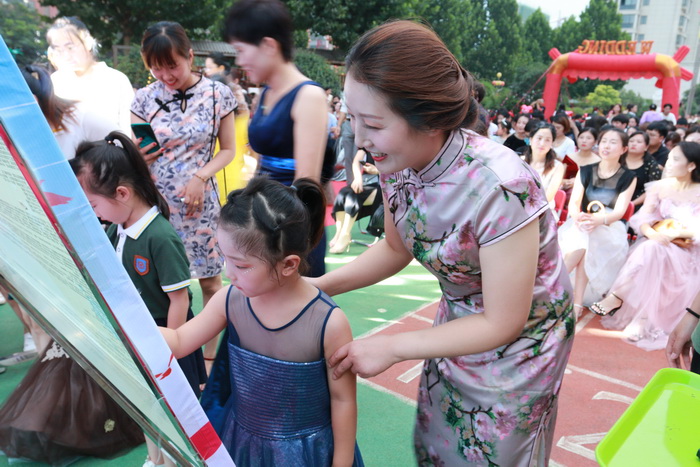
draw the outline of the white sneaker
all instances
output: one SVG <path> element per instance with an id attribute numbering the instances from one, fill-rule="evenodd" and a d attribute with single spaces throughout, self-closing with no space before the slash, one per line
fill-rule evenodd
<path id="1" fill-rule="evenodd" d="M 6 303 L 6 301 L 5 297 L 1 294 L 0 295 L 0 305 L 2 305 Z"/>
<path id="2" fill-rule="evenodd" d="M 32 336 L 29 332 L 24 334 L 24 338 L 23 351 L 26 352 L 36 352 L 36 346 Z"/>
<path id="3" fill-rule="evenodd" d="M 15 365 L 37 357 L 37 351 L 32 351 L 30 352 L 18 352 L 8 356 L 4 357 L 0 357 L 0 365 L 9 366 Z"/>
<path id="4" fill-rule="evenodd" d="M 157 464 L 156 464 L 147 457 L 145 463 L 144 461 L 143 467 L 159 467 L 159 465 Z M 162 465 L 162 464 L 160 465 L 161 467 Z"/>

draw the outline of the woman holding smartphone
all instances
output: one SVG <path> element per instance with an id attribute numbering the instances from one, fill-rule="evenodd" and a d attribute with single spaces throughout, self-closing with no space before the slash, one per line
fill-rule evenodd
<path id="1" fill-rule="evenodd" d="M 132 107 L 132 123 L 150 123 L 161 148 L 149 154 L 157 143 L 148 144 L 141 149 L 155 179 L 156 185 L 167 201 L 171 209 L 170 221 L 185 243 L 192 277 L 200 280 L 204 304 L 222 287 L 221 274 L 223 267 L 223 258 L 216 246 L 214 235 L 220 211 L 218 188 L 215 174 L 231 162 L 235 154 L 234 110 L 238 103 L 228 87 L 192 71 L 193 53 L 190 41 L 181 25 L 174 22 L 160 22 L 146 29 L 142 41 L 141 52 L 144 63 L 157 81 L 137 92 Z M 214 345 L 205 350 L 205 358 L 213 359 L 216 349 Z M 217 138 L 221 149 L 214 155 Z"/>

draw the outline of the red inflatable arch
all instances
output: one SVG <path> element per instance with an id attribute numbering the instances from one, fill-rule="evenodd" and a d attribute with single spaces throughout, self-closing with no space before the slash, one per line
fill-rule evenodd
<path id="1" fill-rule="evenodd" d="M 635 53 L 636 42 L 629 41 L 585 41 L 576 51 L 562 55 L 555 47 L 548 52 L 553 61 L 547 72 L 544 94 L 545 116 L 548 120 L 556 109 L 562 80 L 566 78 L 572 83 L 581 78 L 624 80 L 635 78 L 657 78 L 656 87 L 663 89 L 662 104 L 669 103 L 673 105 L 672 112 L 678 116 L 680 85 L 681 79 L 691 80 L 694 74 L 679 65 L 690 49 L 686 46 L 681 46 L 673 57 L 665 55 L 648 53 L 652 43 L 640 43 L 642 53 Z"/>

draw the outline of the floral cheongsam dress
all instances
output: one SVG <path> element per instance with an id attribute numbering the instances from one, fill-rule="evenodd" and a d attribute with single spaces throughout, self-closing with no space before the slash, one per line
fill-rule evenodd
<path id="1" fill-rule="evenodd" d="M 530 222 L 538 222 L 540 229 L 539 262 L 529 318 L 520 336 L 511 343 L 484 353 L 451 358 L 425 360 L 419 389 L 415 444 L 418 461 L 421 466 L 453 466 L 462 465 L 514 467 L 546 464 L 551 449 L 558 395 L 573 339 L 575 322 L 571 302 L 571 286 L 557 242 L 556 224 L 536 174 L 508 148 L 466 130 L 459 130 L 452 133 L 436 158 L 420 173 L 410 169 L 380 177 L 391 214 L 406 247 L 422 265 L 438 278 L 443 293 L 434 326 L 483 311 L 479 249 L 504 239 Z"/>
<path id="2" fill-rule="evenodd" d="M 197 171 L 212 159 L 221 121 L 236 108 L 237 102 L 232 92 L 226 85 L 201 77 L 193 86 L 184 91 L 172 91 L 159 81 L 137 91 L 131 109 L 133 114 L 151 124 L 159 143 L 166 151 L 150 167 L 157 187 L 168 203 L 171 213 L 170 220 L 185 246 L 190 264 L 190 271 L 193 278 L 206 278 L 218 275 L 223 269 L 223 258 L 216 246 L 215 232 L 220 210 L 218 187 L 216 177 L 211 177 L 206 183 L 202 210 L 193 216 L 186 216 L 187 207 L 181 198 L 181 192 Z"/>

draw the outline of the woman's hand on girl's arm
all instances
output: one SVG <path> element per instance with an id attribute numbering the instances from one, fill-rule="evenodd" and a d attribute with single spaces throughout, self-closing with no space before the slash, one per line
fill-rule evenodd
<path id="1" fill-rule="evenodd" d="M 354 459 L 354 451 L 356 438 L 357 422 L 356 377 L 352 372 L 348 372 L 340 378 L 336 379 L 332 378 L 332 369 L 328 367 L 328 380 L 331 404 L 331 418 L 334 442 L 333 467 L 352 466 Z M 324 340 L 324 355 L 333 355 L 340 346 L 352 341 L 351 329 L 346 317 L 339 308 L 332 312 L 327 324 Z"/>
<path id="2" fill-rule="evenodd" d="M 189 287 L 185 287 L 180 289 L 166 293 L 170 301 L 167 318 L 167 327 L 171 329 L 176 329 L 185 324 L 190 305 L 189 294 Z"/>
<path id="3" fill-rule="evenodd" d="M 226 327 L 226 305 L 228 286 L 219 290 L 209 301 L 202 311 L 192 319 L 176 329 L 163 328 L 159 328 L 163 336 L 174 354 L 175 358 L 181 358 L 190 354 L 208 342 L 222 330 Z"/>
<path id="4" fill-rule="evenodd" d="M 295 179 L 307 177 L 320 182 L 321 173 L 328 136 L 327 132 L 328 106 L 325 92 L 320 87 L 308 85 L 301 88 L 295 99 L 291 113 L 294 124 L 293 129 L 294 141 Z"/>
<path id="5" fill-rule="evenodd" d="M 328 362 L 335 367 L 332 377 L 337 378 L 348 370 L 361 376 L 374 376 L 400 361 L 412 359 L 447 358 L 489 351 L 511 342 L 521 334 L 530 311 L 539 252 L 539 219 L 534 219 L 521 229 L 498 243 L 480 249 L 484 312 L 467 316 L 427 329 L 388 336 L 375 336 L 356 340 L 342 347 Z"/>

